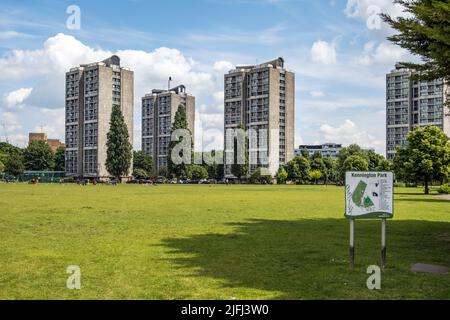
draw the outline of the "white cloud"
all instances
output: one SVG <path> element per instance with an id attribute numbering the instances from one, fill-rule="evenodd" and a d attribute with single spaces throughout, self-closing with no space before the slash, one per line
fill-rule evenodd
<path id="1" fill-rule="evenodd" d="M 0 31 L 0 39 L 3 40 L 7 40 L 20 37 L 28 37 L 29 35 L 15 31 L 11 30 L 6 30 L 8 31 Z"/>
<path id="2" fill-rule="evenodd" d="M 362 55 L 359 59 L 359 63 L 365 66 L 370 66 L 376 64 L 378 65 L 391 66 L 395 65 L 396 62 L 414 59 L 408 52 L 408 51 L 398 46 L 385 42 L 380 43 L 378 46 L 373 42 L 369 42 L 364 46 L 364 50 Z"/>
<path id="3" fill-rule="evenodd" d="M 384 141 L 377 138 L 370 134 L 366 131 L 358 127 L 355 123 L 350 120 L 346 120 L 343 124 L 337 127 L 334 127 L 328 124 L 325 124 L 320 127 L 320 133 L 323 137 L 325 141 L 333 141 L 341 143 L 345 145 L 349 145 L 355 143 L 363 147 L 368 148 L 374 148 L 377 150 L 382 150 L 384 147 Z"/>
<path id="4" fill-rule="evenodd" d="M 344 12 L 348 17 L 357 18 L 367 19 L 371 14 L 370 7 L 376 7 L 380 9 L 380 12 L 386 13 L 394 17 L 404 16 L 403 8 L 400 4 L 395 3 L 391 0 L 348 0 Z"/>
<path id="5" fill-rule="evenodd" d="M 326 94 L 322 91 L 318 90 L 312 90 L 314 91 L 310 91 L 310 93 L 311 97 L 316 98 L 324 97 L 325 95 Z"/>
<path id="6" fill-rule="evenodd" d="M 304 140 L 300 134 L 296 132 L 294 140 L 294 144 L 295 148 L 298 148 L 299 146 L 304 144 Z"/>
<path id="7" fill-rule="evenodd" d="M 197 105 L 208 103 L 214 107 L 208 108 L 210 116 L 223 116 L 223 99 L 219 99 L 223 89 L 223 70 L 233 67 L 230 62 L 218 61 L 214 65 L 204 66 L 199 64 L 191 58 L 184 55 L 177 49 L 162 47 L 149 52 L 138 50 L 122 50 L 115 52 L 91 47 L 71 36 L 60 33 L 46 40 L 41 49 L 33 50 L 13 50 L 0 58 L 0 83 L 5 82 L 30 80 L 36 83 L 32 89 L 23 88 L 4 97 L 8 102 L 7 106 L 18 105 L 26 101 L 28 107 L 37 109 L 40 115 L 39 119 L 21 119 L 22 123 L 27 123 L 28 129 L 39 128 L 42 124 L 49 134 L 62 139 L 64 135 L 64 82 L 65 73 L 72 68 L 79 65 L 103 60 L 116 53 L 121 59 L 121 65 L 135 71 L 135 119 L 140 117 L 140 98 L 145 94 L 156 88 L 166 89 L 169 75 L 173 78 L 173 85 L 186 84 L 187 91 L 197 97 Z M 223 126 L 212 119 L 211 124 L 216 124 L 221 131 Z M 140 140 L 140 136 L 135 136 L 136 141 Z M 36 123 L 44 119 L 43 123 Z M 135 120 L 136 126 L 140 124 Z"/>
<path id="8" fill-rule="evenodd" d="M 336 44 L 335 43 L 331 43 L 324 41 L 319 40 L 314 43 L 311 49 L 311 57 L 312 61 L 325 64 L 328 65 L 332 64 L 336 64 L 337 62 Z"/>
<path id="9" fill-rule="evenodd" d="M 33 88 L 20 88 L 20 89 L 13 91 L 10 92 L 4 95 L 4 104 L 6 108 L 9 108 L 20 107 L 22 104 L 29 96 L 33 90 Z"/>
<path id="10" fill-rule="evenodd" d="M 224 74 L 233 69 L 233 65 L 231 62 L 221 60 L 223 61 L 218 61 L 214 63 L 213 69 L 219 73 Z"/>
<path id="11" fill-rule="evenodd" d="M 7 131 L 3 133 L 7 135 L 10 133 L 12 133 L 22 129 L 22 125 L 19 122 L 18 118 L 16 114 L 11 112 L 3 112 L 1 116 L 0 123 L 2 127 L 2 130 L 6 130 Z"/>

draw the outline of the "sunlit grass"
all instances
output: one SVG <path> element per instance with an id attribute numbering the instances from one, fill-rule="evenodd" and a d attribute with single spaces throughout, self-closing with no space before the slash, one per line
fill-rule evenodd
<path id="1" fill-rule="evenodd" d="M 380 246 L 380 222 L 376 220 L 356 222 L 356 271 L 348 272 L 348 223 L 344 218 L 344 189 L 331 186 L 176 186 L 132 186 L 22 185 L 0 184 L 0 299 L 302 299 L 328 298 L 347 299 L 450 298 L 450 275 L 415 274 L 409 271 L 412 264 L 419 262 L 450 266 L 450 201 L 421 194 L 421 189 L 396 189 L 395 219 L 388 222 L 388 268 L 382 275 L 382 290 L 377 292 L 366 289 L 367 266 L 378 263 Z M 66 289 L 66 267 L 78 264 L 81 268 L 81 291 Z"/>

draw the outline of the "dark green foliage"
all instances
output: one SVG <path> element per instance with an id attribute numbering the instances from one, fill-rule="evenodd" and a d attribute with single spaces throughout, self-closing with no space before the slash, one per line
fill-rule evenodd
<path id="1" fill-rule="evenodd" d="M 450 146 L 449 139 L 443 131 L 434 126 L 428 126 L 424 128 L 418 128 L 408 134 L 407 141 L 407 145 L 403 148 L 398 148 L 397 153 L 394 159 L 394 166 L 397 178 L 407 182 L 422 182 L 425 187 L 425 193 L 429 194 L 429 184 L 435 181 L 441 182 L 448 178 L 450 173 Z"/>
<path id="2" fill-rule="evenodd" d="M 188 167 L 187 174 L 187 178 L 194 180 L 203 180 L 208 178 L 208 173 L 206 169 L 202 166 L 200 165 L 192 165 Z"/>
<path id="3" fill-rule="evenodd" d="M 152 157 L 146 154 L 145 152 L 141 151 L 135 151 L 133 154 L 133 169 L 135 173 L 136 171 L 137 170 L 141 170 L 145 171 L 145 177 L 148 177 L 152 175 L 153 169 L 153 161 Z M 136 175 L 134 174 L 132 175 L 136 177 Z"/>
<path id="4" fill-rule="evenodd" d="M 57 171 L 65 171 L 65 148 L 63 147 L 59 147 L 56 151 L 54 157 L 54 170 Z"/>
<path id="5" fill-rule="evenodd" d="M 411 63 L 404 63 L 405 66 L 421 71 L 420 78 L 428 80 L 442 78 L 450 81 L 450 2 L 447 0 L 396 0 L 395 2 L 401 4 L 409 14 L 407 18 L 401 17 L 395 19 L 386 14 L 382 17 L 392 28 L 396 29 L 399 33 L 388 38 L 392 42 L 408 50 L 413 54 L 421 57 L 424 63 L 419 65 Z"/>
<path id="6" fill-rule="evenodd" d="M 128 175 L 131 166 L 132 154 L 132 147 L 129 138 L 128 128 L 125 122 L 123 115 L 119 106 L 114 105 L 112 110 L 110 122 L 110 129 L 107 135 L 107 152 L 106 167 L 110 175 L 120 180 L 120 178 Z"/>
<path id="7" fill-rule="evenodd" d="M 48 144 L 44 141 L 32 141 L 27 148 L 23 151 L 23 158 L 25 170 L 35 171 L 52 170 L 54 166 L 54 154 L 52 150 Z"/>
<path id="8" fill-rule="evenodd" d="M 15 177 L 19 176 L 19 175 L 23 174 L 24 170 L 23 158 L 19 154 L 13 153 L 8 157 L 8 158 L 5 164 L 5 173 L 9 174 Z"/>
<path id="9" fill-rule="evenodd" d="M 172 160 L 172 151 L 175 147 L 175 146 L 183 141 L 183 138 L 180 138 L 179 141 L 171 141 L 169 145 L 167 157 L 168 168 L 167 168 L 169 175 L 176 177 L 177 179 L 186 178 L 187 174 L 188 167 L 191 163 L 187 163 L 175 164 Z M 182 105 L 179 105 L 175 117 L 174 122 L 172 126 L 171 133 L 172 133 L 179 129 L 183 129 L 188 130 L 191 136 L 191 144 L 190 157 L 192 161 L 193 147 L 193 139 L 192 134 L 189 130 L 186 112 L 186 107 Z M 189 157 L 189 155 L 184 155 L 182 150 L 179 155 L 182 157 Z"/>
<path id="10" fill-rule="evenodd" d="M 133 173 L 133 177 L 137 179 L 147 179 L 149 178 L 149 174 L 146 170 L 139 168 L 134 168 Z"/>

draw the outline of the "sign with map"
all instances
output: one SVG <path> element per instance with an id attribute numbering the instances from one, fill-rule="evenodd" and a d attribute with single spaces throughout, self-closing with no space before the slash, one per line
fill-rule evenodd
<path id="1" fill-rule="evenodd" d="M 350 219 L 393 218 L 393 172 L 346 172 L 346 179 L 345 187 L 346 197 L 346 211 L 345 216 Z"/>

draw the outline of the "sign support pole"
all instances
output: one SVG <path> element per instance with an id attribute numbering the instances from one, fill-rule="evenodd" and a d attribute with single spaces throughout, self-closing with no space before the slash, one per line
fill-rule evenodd
<path id="1" fill-rule="evenodd" d="M 386 255 L 387 251 L 386 246 L 386 225 L 387 223 L 386 218 L 384 218 L 382 219 L 381 242 L 381 263 L 383 270 L 386 266 Z"/>
<path id="2" fill-rule="evenodd" d="M 353 271 L 355 267 L 355 248 L 354 233 L 355 219 L 350 219 L 350 245 L 349 250 L 350 266 L 350 270 Z"/>

